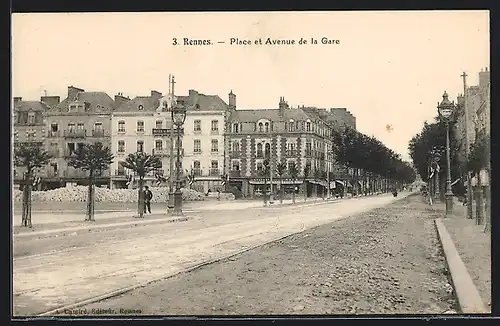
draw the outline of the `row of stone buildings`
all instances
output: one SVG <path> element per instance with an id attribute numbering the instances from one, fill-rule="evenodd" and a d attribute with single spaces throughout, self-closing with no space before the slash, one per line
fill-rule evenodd
<path id="1" fill-rule="evenodd" d="M 247 197 L 261 191 L 264 182 L 258 171 L 263 168 L 264 158 L 269 156 L 274 167 L 279 162 L 285 162 L 289 168 L 294 163 L 302 175 L 306 165 L 321 171 L 341 171 L 334 165 L 331 138 L 332 129 L 349 127 L 356 128 L 356 118 L 345 108 L 322 109 L 311 107 L 292 107 L 281 97 L 276 108 L 260 109 L 238 109 L 236 103 L 236 96 L 231 90 L 227 103 L 217 95 L 206 95 L 190 89 L 188 96 L 174 96 L 173 84 L 166 96 L 154 90 L 147 96 L 138 96 L 132 99 L 120 93 L 112 98 L 104 92 L 91 92 L 69 85 L 66 98 L 61 101 L 59 96 L 44 96 L 38 101 L 24 101 L 20 98 L 14 98 L 14 147 L 24 142 L 36 143 L 45 148 L 52 156 L 50 163 L 36 173 L 42 180 L 40 187 L 46 189 L 64 186 L 69 183 L 85 183 L 85 173 L 67 166 L 66 159 L 80 145 L 98 141 L 110 147 L 115 159 L 110 168 L 96 176 L 96 183 L 114 188 L 125 188 L 131 171 L 127 171 L 119 164 L 130 153 L 141 151 L 160 156 L 163 167 L 154 173 L 168 177 L 170 173 L 171 145 L 170 141 L 171 119 L 168 108 L 175 101 L 182 101 L 188 109 L 180 143 L 174 142 L 174 160 L 177 146 L 181 148 L 181 168 L 184 174 L 194 174 L 193 188 L 203 192 L 221 190 L 223 176 L 228 175 L 228 185 L 238 187 Z M 281 178 L 275 177 L 275 184 L 293 184 L 288 175 Z M 14 182 L 19 183 L 22 178 L 22 168 L 14 168 Z M 149 183 L 157 182 L 152 174 L 146 178 Z"/>
<path id="2" fill-rule="evenodd" d="M 486 68 L 479 71 L 479 76 L 478 85 L 468 86 L 465 94 L 460 94 L 457 98 L 457 121 L 454 132 L 459 144 L 459 158 L 462 164 L 465 164 L 466 158 L 466 146 L 470 147 L 474 142 L 477 134 L 482 132 L 489 136 L 490 134 L 490 114 L 491 110 L 490 103 L 490 71 Z M 466 125 L 465 106 L 467 106 L 468 118 L 468 122 Z M 483 171 L 482 183 L 486 182 L 487 179 Z"/>

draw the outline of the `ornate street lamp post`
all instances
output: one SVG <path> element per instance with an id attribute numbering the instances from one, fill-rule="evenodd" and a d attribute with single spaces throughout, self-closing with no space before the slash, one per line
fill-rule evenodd
<path id="1" fill-rule="evenodd" d="M 451 178 L 450 155 L 450 142 L 449 135 L 450 131 L 449 124 L 453 114 L 455 107 L 454 103 L 449 101 L 447 92 L 445 91 L 443 95 L 443 100 L 437 105 L 439 115 L 446 124 L 446 152 L 447 168 L 446 191 L 445 195 L 446 201 L 446 215 L 451 214 L 453 209 L 453 195 L 451 187 Z"/>
<path id="2" fill-rule="evenodd" d="M 182 216 L 182 198 L 180 174 L 181 174 L 181 152 L 180 139 L 182 128 L 186 118 L 186 108 L 182 103 L 178 103 L 172 110 L 172 121 L 176 128 L 177 140 L 176 171 L 176 189 L 174 195 L 174 207 L 172 215 L 177 216 Z"/>

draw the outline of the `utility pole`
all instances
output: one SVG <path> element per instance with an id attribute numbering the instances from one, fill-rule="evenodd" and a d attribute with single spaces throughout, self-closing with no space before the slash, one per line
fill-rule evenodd
<path id="1" fill-rule="evenodd" d="M 169 188 L 169 194 L 168 207 L 171 211 L 174 207 L 174 191 L 173 189 L 174 183 L 174 128 L 173 117 L 172 112 L 175 100 L 174 95 L 174 87 L 175 83 L 174 76 L 169 75 L 169 90 L 171 90 L 168 95 L 171 99 L 170 107 L 169 109 L 171 122 L 170 131 L 170 159 Z"/>
<path id="2" fill-rule="evenodd" d="M 466 79 L 467 75 L 464 71 L 461 76 L 463 80 L 464 94 L 463 93 L 464 99 L 464 105 L 465 127 L 465 153 L 466 159 L 465 157 L 466 162 L 468 161 L 470 148 L 468 128 L 469 128 L 469 115 L 467 101 L 467 88 Z M 467 185 L 467 218 L 472 220 L 473 216 L 472 203 L 473 202 L 471 178 L 471 174 L 467 169 L 466 173 Z"/>

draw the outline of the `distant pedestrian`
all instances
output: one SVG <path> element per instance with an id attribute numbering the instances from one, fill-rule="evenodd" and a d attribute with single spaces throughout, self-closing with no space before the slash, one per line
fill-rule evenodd
<path id="1" fill-rule="evenodd" d="M 220 190 L 217 190 L 217 200 L 220 200 L 220 194 L 221 194 Z"/>
<path id="2" fill-rule="evenodd" d="M 144 197 L 145 197 L 144 202 L 144 211 L 145 213 L 148 212 L 151 214 L 151 201 L 153 197 L 153 195 L 148 186 L 145 186 Z"/>

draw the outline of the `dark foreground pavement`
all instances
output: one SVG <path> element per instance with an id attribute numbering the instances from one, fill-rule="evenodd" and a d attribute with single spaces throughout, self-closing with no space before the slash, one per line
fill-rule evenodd
<path id="1" fill-rule="evenodd" d="M 159 315 L 297 314 L 389 314 L 408 313 L 439 314 L 454 311 L 456 305 L 434 224 L 435 212 L 417 196 L 411 196 L 386 207 L 309 230 L 259 248 L 169 279 L 154 283 L 111 299 L 79 308 L 80 313 L 86 309 L 88 314 L 94 309 L 112 309 L 117 314 L 129 313 Z"/>

